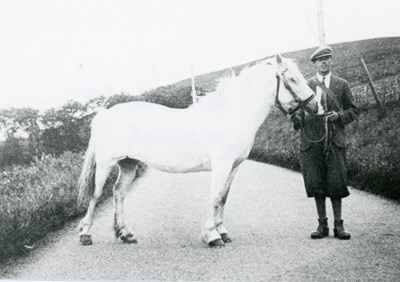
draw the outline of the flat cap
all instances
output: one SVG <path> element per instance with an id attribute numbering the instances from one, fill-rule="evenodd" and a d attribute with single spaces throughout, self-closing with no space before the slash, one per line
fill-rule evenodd
<path id="1" fill-rule="evenodd" d="M 318 58 L 332 56 L 332 48 L 328 46 L 322 46 L 318 48 L 314 52 L 310 57 L 310 60 L 313 62 L 315 62 Z"/>

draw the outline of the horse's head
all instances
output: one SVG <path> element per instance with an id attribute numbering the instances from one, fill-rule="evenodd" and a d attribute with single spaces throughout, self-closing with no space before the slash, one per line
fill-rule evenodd
<path id="1" fill-rule="evenodd" d="M 284 58 L 278 54 L 275 57 L 274 63 L 276 66 L 277 85 L 276 92 L 275 104 L 284 114 L 289 116 L 294 114 L 301 109 L 314 115 L 317 111 L 317 105 L 314 92 L 309 86 L 307 82 L 299 70 L 297 66 L 292 60 Z M 281 83 L 283 84 L 281 88 Z"/>

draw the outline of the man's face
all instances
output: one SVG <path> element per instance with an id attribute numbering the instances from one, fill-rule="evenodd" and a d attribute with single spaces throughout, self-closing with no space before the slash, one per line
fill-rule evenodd
<path id="1" fill-rule="evenodd" d="M 332 65 L 332 58 L 329 56 L 325 57 L 323 57 L 316 59 L 315 63 L 317 68 L 318 73 L 322 75 L 326 75 L 330 72 Z"/>

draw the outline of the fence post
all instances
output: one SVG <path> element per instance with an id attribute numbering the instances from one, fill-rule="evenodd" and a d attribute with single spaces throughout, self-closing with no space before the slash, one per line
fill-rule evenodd
<path id="1" fill-rule="evenodd" d="M 379 117 L 383 117 L 385 115 L 385 111 L 379 98 L 375 90 L 375 89 L 371 76 L 365 63 L 363 59 L 362 58 L 360 59 L 364 70 L 367 76 L 369 85 L 370 87 L 376 102 L 378 106 L 379 112 Z"/>
<path id="2" fill-rule="evenodd" d="M 396 87 L 395 85 L 396 92 L 398 96 L 398 101 L 400 101 L 400 75 L 397 75 L 396 80 Z"/>
<path id="3" fill-rule="evenodd" d="M 397 95 L 396 91 L 395 84 L 392 80 L 391 85 L 391 99 L 392 97 L 391 102 L 397 101 L 396 100 L 396 93 Z"/>
<path id="4" fill-rule="evenodd" d="M 191 65 L 191 86 L 192 92 L 191 90 L 192 102 L 194 104 L 196 104 L 198 100 L 195 86 L 195 82 L 194 67 L 192 63 Z"/>
<path id="5" fill-rule="evenodd" d="M 386 103 L 389 97 L 387 97 L 389 93 L 388 92 L 388 88 L 386 84 L 386 83 L 382 86 L 383 88 L 383 99 L 382 104 L 385 105 L 386 105 Z"/>

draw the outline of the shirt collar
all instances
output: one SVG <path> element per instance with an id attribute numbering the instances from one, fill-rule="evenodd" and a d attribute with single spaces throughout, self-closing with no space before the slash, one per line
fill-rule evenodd
<path id="1" fill-rule="evenodd" d="M 332 73 L 330 72 L 326 75 L 325 76 L 325 81 L 329 83 L 331 79 Z M 320 74 L 318 73 L 316 74 L 319 81 L 322 82 L 323 76 Z"/>

